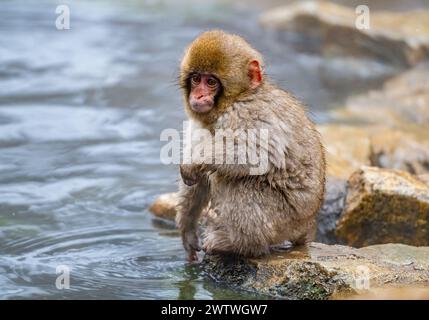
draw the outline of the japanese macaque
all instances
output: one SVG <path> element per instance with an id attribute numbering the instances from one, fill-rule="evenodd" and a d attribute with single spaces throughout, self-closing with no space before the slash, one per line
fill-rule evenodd
<path id="1" fill-rule="evenodd" d="M 281 245 L 288 241 L 295 245 L 301 245 L 312 240 L 315 232 L 316 216 L 324 198 L 325 180 L 325 157 L 319 134 L 306 115 L 302 105 L 289 93 L 276 87 L 264 74 L 264 62 L 261 54 L 240 37 L 216 30 L 205 32 L 195 39 L 187 49 L 181 63 L 180 84 L 183 90 L 185 109 L 190 119 L 190 130 L 203 129 L 210 133 L 196 143 L 184 147 L 199 156 L 180 166 L 181 181 L 179 187 L 180 200 L 176 222 L 181 234 L 184 247 L 190 261 L 197 260 L 196 252 L 202 249 L 207 253 L 228 254 L 250 257 L 257 257 L 268 254 L 273 246 Z M 198 221 L 203 210 L 206 225 L 201 248 L 198 233 Z M 252 152 L 257 155 L 258 164 L 249 160 Z M 222 147 L 214 146 L 214 141 L 224 141 Z M 214 139 L 219 131 L 223 133 L 221 139 Z M 256 134 L 242 134 L 251 131 Z M 232 139 L 232 144 L 224 142 Z"/>

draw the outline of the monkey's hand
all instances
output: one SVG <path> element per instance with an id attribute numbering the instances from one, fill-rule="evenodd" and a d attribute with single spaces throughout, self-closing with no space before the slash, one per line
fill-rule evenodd
<path id="1" fill-rule="evenodd" d="M 193 262 L 199 261 L 196 252 L 201 250 L 200 246 L 199 245 L 199 240 L 197 234 L 195 230 L 191 230 L 187 231 L 183 231 L 182 234 L 182 239 L 184 247 L 188 255 L 188 261 Z"/>
<path id="2" fill-rule="evenodd" d="M 200 165 L 190 164 L 181 164 L 180 167 L 180 173 L 183 181 L 186 185 L 190 186 L 194 185 L 199 182 L 203 175 Z"/>

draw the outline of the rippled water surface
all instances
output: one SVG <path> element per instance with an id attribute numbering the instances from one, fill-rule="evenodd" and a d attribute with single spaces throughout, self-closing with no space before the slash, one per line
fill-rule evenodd
<path id="1" fill-rule="evenodd" d="M 355 88 L 359 86 L 346 80 L 366 75 L 362 70 L 350 75 L 339 72 L 343 62 L 337 61 L 327 64 L 317 56 L 297 52 L 291 46 L 275 41 L 276 36 L 259 28 L 255 19 L 262 9 L 256 4 L 249 8 L 242 3 L 219 1 L 70 1 L 71 30 L 59 31 L 55 29 L 55 1 L 0 1 L 0 298 L 131 298 L 135 299 L 182 298 L 240 298 L 246 296 L 215 285 L 204 277 L 198 266 L 188 266 L 177 233 L 171 225 L 152 220 L 146 209 L 159 193 L 175 190 L 177 167 L 161 165 L 159 157 L 161 131 L 166 128 L 181 128 L 184 117 L 179 90 L 176 85 L 177 65 L 186 44 L 201 31 L 214 26 L 243 34 L 265 54 L 270 65 L 268 71 L 282 86 L 290 89 L 308 104 L 316 121 L 329 121 L 326 109 L 340 103 L 343 96 L 331 88 L 338 84 Z M 55 287 L 56 269 L 60 264 L 70 267 L 70 289 L 60 290 Z"/>

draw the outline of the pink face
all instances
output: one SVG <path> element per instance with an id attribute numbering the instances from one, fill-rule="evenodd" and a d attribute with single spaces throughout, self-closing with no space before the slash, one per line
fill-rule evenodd
<path id="1" fill-rule="evenodd" d="M 221 86 L 220 82 L 217 78 L 210 74 L 206 74 L 194 73 L 190 78 L 190 86 L 189 103 L 192 109 L 196 112 L 201 113 L 205 113 L 210 111 L 214 107 L 215 103 L 215 98 L 219 91 Z"/>

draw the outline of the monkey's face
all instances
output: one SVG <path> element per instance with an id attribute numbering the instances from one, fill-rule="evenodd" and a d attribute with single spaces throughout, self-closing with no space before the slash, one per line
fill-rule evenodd
<path id="1" fill-rule="evenodd" d="M 202 73 L 194 72 L 189 75 L 188 79 L 189 97 L 188 97 L 190 108 L 191 106 L 192 110 L 198 113 L 206 113 L 212 110 L 215 106 L 216 98 L 219 94 L 221 90 L 221 83 L 214 75 Z"/>
<path id="2" fill-rule="evenodd" d="M 190 117 L 200 121 L 205 125 L 210 126 L 236 102 L 247 94 L 252 94 L 262 84 L 263 68 L 263 60 L 260 54 L 255 50 L 243 39 L 238 36 L 227 34 L 221 31 L 216 30 L 206 32 L 197 37 L 186 50 L 180 66 L 180 85 L 183 90 L 185 102 L 185 109 Z"/>

